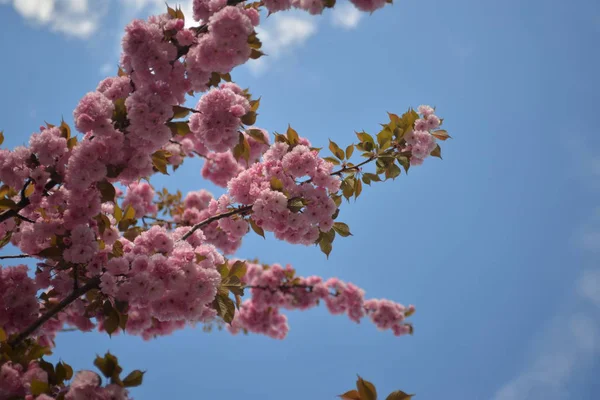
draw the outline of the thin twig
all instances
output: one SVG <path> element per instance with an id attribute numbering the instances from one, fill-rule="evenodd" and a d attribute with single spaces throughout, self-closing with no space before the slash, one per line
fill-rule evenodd
<path id="1" fill-rule="evenodd" d="M 215 215 L 204 220 L 199 223 L 195 224 L 188 232 L 181 237 L 181 241 L 185 240 L 191 236 L 195 231 L 218 220 L 239 214 L 243 215 L 251 212 L 253 205 L 248 205 L 243 207 L 227 212 Z"/>
<path id="2" fill-rule="evenodd" d="M 46 312 L 19 334 L 19 335 L 9 342 L 9 344 L 12 348 L 18 345 L 32 334 L 44 324 L 73 302 L 86 293 L 91 290 L 99 287 L 100 277 L 97 276 L 92 278 L 84 285 L 75 290 L 54 307 Z"/>
<path id="3" fill-rule="evenodd" d="M 33 258 L 34 256 L 26 254 L 21 254 L 19 255 L 14 255 L 0 256 L 0 259 L 11 259 L 28 258 Z"/>

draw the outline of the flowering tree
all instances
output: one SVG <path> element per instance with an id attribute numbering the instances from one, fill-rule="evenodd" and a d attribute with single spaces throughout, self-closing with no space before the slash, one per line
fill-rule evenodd
<path id="1" fill-rule="evenodd" d="M 56 334 L 67 325 L 82 331 L 97 329 L 111 335 L 122 331 L 149 339 L 197 324 L 225 326 L 232 333 L 258 333 L 282 340 L 289 330 L 283 309 L 309 309 L 322 302 L 332 314 L 345 314 L 354 322 L 368 317 L 378 328 L 399 336 L 412 333 L 412 326 L 406 319 L 416 310 L 388 300 L 365 299 L 363 290 L 351 283 L 314 276 L 302 277 L 291 266 L 269 265 L 232 258 L 249 231 L 264 236 L 266 231 L 291 244 L 316 245 L 328 256 L 335 238 L 351 235 L 349 226 L 337 220 L 344 199 L 358 198 L 364 185 L 396 178 L 431 155 L 441 157 L 438 141 L 449 137 L 431 106 L 422 106 L 399 115 L 392 114 L 376 135 L 358 131 L 355 143 L 341 147 L 330 140 L 328 156 L 291 128 L 272 137 L 264 130 L 254 126 L 260 101 L 231 81 L 231 69 L 263 55 L 255 30 L 263 8 L 272 13 L 295 7 L 316 15 L 335 5 L 335 0 L 268 0 L 247 4 L 240 0 L 194 0 L 194 18 L 200 25 L 185 29 L 182 10 L 167 7 L 167 13 L 132 22 L 126 27 L 118 76 L 103 79 L 95 91 L 84 95 L 73 113 L 75 126 L 82 135 L 76 137 L 67 123 L 47 124 L 29 138 L 29 146 L 0 151 L 0 246 L 10 243 L 23 252 L 0 259 L 35 258 L 35 272 L 22 265 L 0 267 L 0 399 L 128 399 L 128 387 L 140 385 L 144 374 L 138 370 L 123 375 L 117 358 L 109 353 L 93 361 L 99 372 L 74 371 L 65 361 L 52 365 L 43 358 L 51 352 Z M 203 189 L 186 194 L 155 191 L 148 181 L 153 174 L 173 172 L 189 157 L 203 157 L 202 177 L 228 190 L 218 199 Z M 356 389 L 340 397 L 367 400 L 377 397 L 373 385 L 359 378 Z M 368 13 L 384 6 L 388 0 L 352 0 L 357 8 Z M 195 108 L 185 108 L 186 95 L 203 92 Z M 388 399 L 411 398 L 403 392 L 393 392 Z"/>

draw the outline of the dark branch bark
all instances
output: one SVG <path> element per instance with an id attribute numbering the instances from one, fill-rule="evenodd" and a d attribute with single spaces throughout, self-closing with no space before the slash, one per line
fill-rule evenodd
<path id="1" fill-rule="evenodd" d="M 55 316 L 73 302 L 83 295 L 91 290 L 99 287 L 100 277 L 98 276 L 90 279 L 85 285 L 80 287 L 62 300 L 62 301 L 39 317 L 35 322 L 30 325 L 16 337 L 8 343 L 13 347 L 18 345 L 32 334 L 46 322 Z"/>

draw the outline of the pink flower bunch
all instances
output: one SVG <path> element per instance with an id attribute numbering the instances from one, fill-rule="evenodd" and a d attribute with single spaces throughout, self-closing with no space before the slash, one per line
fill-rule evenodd
<path id="1" fill-rule="evenodd" d="M 111 100 L 101 93 L 96 91 L 97 92 L 90 92 L 83 97 L 75 109 L 73 114 L 76 128 L 81 132 L 85 133 L 97 130 L 102 133 L 107 127 L 111 125 L 111 119 L 114 109 L 114 105 Z"/>
<path id="2" fill-rule="evenodd" d="M 193 16 L 194 20 L 207 22 L 212 15 L 223 8 L 227 5 L 227 0 L 193 0 Z"/>
<path id="3" fill-rule="evenodd" d="M 200 37 L 196 45 L 189 50 L 186 59 L 188 71 L 194 71 L 194 75 L 205 78 L 203 84 L 207 82 L 211 72 L 228 73 L 236 66 L 241 65 L 250 59 L 251 49 L 248 43 L 248 37 L 253 33 L 253 25 L 258 23 L 258 17 L 255 10 L 248 10 L 235 6 L 226 6 L 208 17 L 208 33 Z"/>
<path id="4" fill-rule="evenodd" d="M 248 161 L 241 159 L 239 160 L 240 164 L 246 168 L 250 165 L 254 163 L 259 161 L 263 154 L 268 150 L 270 146 L 269 141 L 270 143 L 268 132 L 264 129 L 253 126 L 249 126 L 243 133 L 250 146 L 250 153 Z M 251 130 L 258 131 L 262 134 L 263 141 L 257 140 L 249 134 L 247 132 Z"/>
<path id="5" fill-rule="evenodd" d="M 129 400 L 128 392 L 126 389 L 116 384 L 110 384 L 104 387 L 101 386 L 101 379 L 99 375 L 92 371 L 82 370 L 76 373 L 70 386 L 64 397 L 67 400 L 91 399 L 106 400 Z M 40 397 L 35 398 L 39 399 Z"/>
<path id="6" fill-rule="evenodd" d="M 16 333 L 23 329 L 33 322 L 39 316 L 39 305 L 36 296 L 36 286 L 33 280 L 27 275 L 28 269 L 24 264 L 12 267 L 4 267 L 0 266 L 0 326 L 9 334 Z"/>
<path id="7" fill-rule="evenodd" d="M 254 164 L 229 182 L 228 187 L 232 199 L 243 204 L 252 204 L 253 218 L 257 225 L 274 233 L 277 238 L 292 243 L 313 244 L 319 235 L 319 230 L 326 232 L 331 229 L 333 222 L 332 216 L 338 208 L 328 194 L 339 190 L 340 182 L 338 177 L 330 175 L 333 165 L 320 158 L 317 152 L 304 145 L 298 145 L 291 149 L 284 143 L 276 143 L 265 153 L 263 162 Z M 290 210 L 288 206 L 289 199 L 302 199 L 305 205 L 300 213 Z M 310 177 L 311 181 L 298 184 L 295 179 L 306 176 Z M 273 181 L 281 183 L 282 188 L 278 190 L 272 188 Z"/>
<path id="8" fill-rule="evenodd" d="M 224 152 L 234 147 L 239 142 L 239 135 L 238 130 L 241 125 L 241 117 L 251 109 L 248 101 L 239 87 L 232 83 L 227 83 L 211 90 L 200 98 L 196 108 L 200 112 L 193 114 L 190 118 L 190 130 L 203 145 L 209 150 L 217 152 Z"/>
<path id="9" fill-rule="evenodd" d="M 91 260 L 98 249 L 98 243 L 96 240 L 95 235 L 91 228 L 85 225 L 79 225 L 72 230 L 70 236 L 70 247 L 63 252 L 63 258 L 67 261 L 76 264 L 86 263 Z"/>
<path id="10" fill-rule="evenodd" d="M 53 166 L 68 152 L 67 141 L 61 134 L 59 128 L 54 127 L 47 129 L 41 129 L 41 132 L 32 135 L 29 142 L 31 152 L 36 155 L 39 162 L 43 165 L 48 167 Z"/>
<path id="11" fill-rule="evenodd" d="M 11 151 L 0 148 L 0 181 L 17 190 L 20 190 L 30 173 L 30 169 L 28 162 L 31 156 L 31 150 L 23 146 L 19 146 Z"/>
<path id="12" fill-rule="evenodd" d="M 123 209 L 126 209 L 130 205 L 135 211 L 135 218 L 140 218 L 146 215 L 155 215 L 158 210 L 157 206 L 153 202 L 155 192 L 153 188 L 149 183 L 143 182 L 135 182 L 128 185 L 122 205 Z"/>
<path id="13" fill-rule="evenodd" d="M 285 337 L 289 329 L 285 316 L 279 313 L 279 309 L 304 310 L 317 306 L 323 300 L 331 314 L 346 314 L 353 321 L 358 323 L 367 313 L 379 329 L 391 329 L 396 336 L 410 332 L 410 326 L 404 323 L 407 312 L 414 312 L 414 306 L 406 307 L 388 300 L 365 300 L 363 290 L 352 284 L 344 282 L 336 278 L 332 278 L 324 282 L 319 276 L 304 277 L 294 277 L 294 270 L 288 265 L 285 269 L 277 263 L 267 268 L 249 262 L 247 272 L 243 279 L 244 285 L 251 287 L 251 298 L 245 301 L 233 321 L 229 331 L 235 334 L 242 330 L 258 333 L 281 339 Z"/>
<path id="14" fill-rule="evenodd" d="M 383 7 L 386 3 L 386 0 L 350 0 L 353 5 L 358 9 L 364 12 L 371 12 L 371 13 L 376 10 Z"/>
<path id="15" fill-rule="evenodd" d="M 403 323 L 406 313 L 413 314 L 416 308 L 412 305 L 405 307 L 400 304 L 384 299 L 371 299 L 364 302 L 364 306 L 370 318 L 380 330 L 384 330 L 391 329 L 396 336 L 400 336 L 404 334 L 410 333 L 410 326 Z"/>
<path id="16" fill-rule="evenodd" d="M 244 169 L 238 163 L 231 152 L 215 153 L 211 152 L 206 155 L 204 166 L 201 171 L 202 177 L 209 180 L 219 187 L 227 187 L 227 183 Z"/>
<path id="17" fill-rule="evenodd" d="M 214 247 L 206 243 L 201 232 L 197 232 L 186 241 L 177 241 L 189 228 L 181 228 L 173 233 L 169 232 L 162 228 L 156 226 L 136 237 L 133 243 L 120 238 L 124 246 L 124 255 L 109 260 L 101 277 L 101 291 L 110 297 L 128 302 L 130 311 L 137 317 L 127 324 L 127 332 L 146 336 L 147 330 L 152 328 L 155 320 L 162 322 L 177 321 L 185 324 L 199 322 L 213 315 L 207 308 L 214 299 L 221 277 L 215 267 L 225 261 Z M 196 260 L 199 254 L 201 261 Z"/>
<path id="18" fill-rule="evenodd" d="M 34 398 L 30 393 L 31 384 L 33 380 L 48 384 L 48 375 L 36 362 L 32 362 L 25 368 L 21 365 L 8 361 L 0 366 L 0 399 L 23 398 L 24 396 L 26 400 L 33 400 Z M 42 395 L 35 398 L 43 400 L 50 400 L 55 398 L 46 395 Z"/>
<path id="19" fill-rule="evenodd" d="M 416 121 L 415 120 L 414 130 L 409 132 L 404 138 L 407 144 L 405 150 L 411 151 L 411 165 L 421 165 L 424 159 L 429 156 L 436 146 L 436 139 L 429 131 L 440 126 L 440 119 L 434 114 L 434 110 L 430 106 L 420 105 L 417 111 L 423 116 Z"/>
<path id="20" fill-rule="evenodd" d="M 228 218 L 223 218 L 218 221 L 215 221 L 205 226 L 201 229 L 207 242 L 215 246 L 226 254 L 233 254 L 241 245 L 241 239 L 248 231 L 248 223 L 239 217 L 234 217 Z M 203 190 L 198 192 L 192 192 L 185 197 L 184 202 L 185 209 L 182 215 L 175 217 L 175 221 L 181 223 L 188 225 L 194 225 L 220 213 L 229 211 L 228 208 L 231 204 L 230 198 L 226 195 L 221 196 L 218 200 L 214 200 L 208 192 Z"/>

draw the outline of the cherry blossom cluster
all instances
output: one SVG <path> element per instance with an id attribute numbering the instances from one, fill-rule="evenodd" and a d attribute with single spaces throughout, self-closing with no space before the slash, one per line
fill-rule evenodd
<path id="1" fill-rule="evenodd" d="M 440 125 L 440 120 L 434 113 L 434 108 L 423 105 L 418 108 L 418 112 L 422 117 L 415 121 L 414 129 L 404 136 L 407 146 L 402 150 L 411 151 L 412 155 L 410 160 L 412 165 L 421 165 L 424 161 L 436 147 L 436 138 L 428 131 L 438 128 Z"/>
<path id="2" fill-rule="evenodd" d="M 9 361 L 0 366 L 0 399 L 24 398 L 26 400 L 53 400 L 60 397 L 66 400 L 94 399 L 101 400 L 129 400 L 128 390 L 116 384 L 109 384 L 105 386 L 101 386 L 101 381 L 100 376 L 92 371 L 83 370 L 76 373 L 69 387 L 63 388 L 57 387 L 52 391 L 56 393 L 52 396 L 46 394 L 42 394 L 35 396 L 31 394 L 31 386 L 33 381 L 40 383 L 49 384 L 48 373 L 41 368 L 38 363 L 33 361 L 25 368 L 19 364 L 15 364 Z"/>
<path id="3" fill-rule="evenodd" d="M 123 256 L 110 258 L 107 263 L 101 278 L 100 288 L 104 294 L 112 298 L 129 304 L 129 317 L 126 329 L 127 333 L 138 334 L 146 338 L 161 334 L 167 334 L 187 323 L 201 322 L 213 318 L 215 313 L 209 305 L 215 297 L 221 278 L 216 266 L 225 261 L 212 245 L 206 243 L 202 233 L 197 231 L 185 241 L 179 240 L 189 229 L 184 227 L 170 232 L 156 225 L 130 242 L 125 239 L 120 239 L 124 252 Z"/>
<path id="4" fill-rule="evenodd" d="M 239 139 L 238 129 L 241 124 L 241 117 L 250 111 L 250 104 L 247 98 L 243 94 L 242 89 L 233 83 L 225 83 L 218 88 L 214 88 L 201 97 L 195 109 L 199 111 L 190 117 L 190 130 L 200 143 L 201 143 L 209 150 L 219 152 L 224 152 L 232 148 L 238 143 Z"/>
<path id="5" fill-rule="evenodd" d="M 196 192 L 189 192 L 184 201 L 184 210 L 183 214 L 175 216 L 174 220 L 178 223 L 182 223 L 186 225 L 195 225 L 209 218 L 228 211 L 231 204 L 229 196 L 225 195 L 221 196 L 218 200 L 215 200 L 210 193 L 205 190 L 201 190 Z M 248 222 L 239 216 L 233 216 L 229 218 L 223 218 L 206 225 L 201 229 L 207 242 L 213 245 L 226 254 L 233 254 L 241 245 L 241 239 L 249 230 Z"/>
<path id="6" fill-rule="evenodd" d="M 287 10 L 291 8 L 301 9 L 306 11 L 313 15 L 317 15 L 322 13 L 325 7 L 325 2 L 322 0 L 264 0 L 264 4 L 270 13 Z M 358 9 L 365 12 L 372 12 L 382 7 L 386 4 L 386 0 L 351 0 L 351 3 Z M 196 0 L 195 3 L 203 4 L 207 2 L 202 0 Z"/>
<path id="7" fill-rule="evenodd" d="M 405 322 L 405 318 L 414 312 L 414 306 L 407 307 L 387 300 L 364 300 L 364 291 L 351 283 L 344 282 L 336 278 L 325 280 L 316 276 L 304 277 L 294 277 L 295 272 L 290 266 L 284 267 L 277 264 L 267 267 L 256 264 L 247 264 L 248 268 L 242 282 L 251 289 L 251 298 L 243 302 L 229 329 L 234 335 L 242 330 L 262 334 L 279 339 L 285 338 L 289 329 L 286 316 L 280 313 L 280 309 L 297 310 L 305 310 L 316 306 L 323 300 L 331 314 L 345 314 L 353 321 L 359 323 L 367 314 L 379 329 L 391 329 L 397 337 L 411 332 L 411 326 Z"/>
<path id="8" fill-rule="evenodd" d="M 269 138 L 266 130 L 254 127 L 249 127 L 243 134 L 250 147 L 248 159 L 242 158 L 236 160 L 232 151 L 222 153 L 208 152 L 204 153 L 205 162 L 201 172 L 203 177 L 218 186 L 223 187 L 227 187 L 228 182 L 239 174 L 242 170 L 259 161 L 263 153 L 267 151 L 269 147 Z M 262 135 L 262 139 L 258 140 L 246 133 L 251 130 Z"/>
<path id="9" fill-rule="evenodd" d="M 254 31 L 254 26 L 258 25 L 260 20 L 258 11 L 252 8 L 245 9 L 241 6 L 227 6 L 227 1 L 214 1 L 194 2 L 194 17 L 198 20 L 202 19 L 208 26 L 208 34 L 202 35 L 190 49 L 187 55 L 186 60 L 188 71 L 198 81 L 194 86 L 194 90 L 202 91 L 206 89 L 205 85 L 209 80 L 211 72 L 228 73 L 235 67 L 249 61 L 252 50 L 248 43 L 248 38 Z M 204 81 L 204 86 L 199 82 Z"/>
<path id="10" fill-rule="evenodd" d="M 274 144 L 264 153 L 263 161 L 252 165 L 229 182 L 228 187 L 232 199 L 240 204 L 252 205 L 252 218 L 259 227 L 274 232 L 277 238 L 296 244 L 312 245 L 319 236 L 319 231 L 329 232 L 333 224 L 333 215 L 338 208 L 328 194 L 338 192 L 341 182 L 338 176 L 331 176 L 333 165 L 319 157 L 318 152 L 310 149 L 310 143 L 306 142 L 293 146 L 280 142 Z M 289 199 L 299 199 L 304 206 L 300 211 L 292 211 L 288 206 Z M 304 177 L 311 178 L 300 183 L 296 180 Z M 272 187 L 274 182 L 281 185 L 277 188 Z"/>
<path id="11" fill-rule="evenodd" d="M 4 267 L 0 266 L 0 326 L 4 329 L 7 334 L 18 333 L 34 321 L 39 315 L 39 304 L 36 296 L 37 288 L 35 282 L 27 275 L 28 269 L 24 264 L 12 267 Z"/>
<path id="12" fill-rule="evenodd" d="M 157 205 L 153 203 L 155 192 L 153 188 L 149 183 L 141 182 L 135 182 L 128 185 L 122 204 L 122 207 L 126 209 L 130 205 L 135 211 L 135 218 L 138 219 L 146 215 L 155 215 L 158 210 Z"/>

